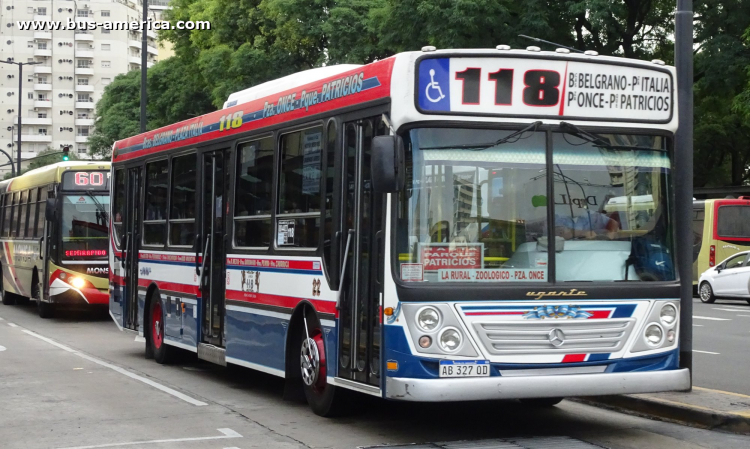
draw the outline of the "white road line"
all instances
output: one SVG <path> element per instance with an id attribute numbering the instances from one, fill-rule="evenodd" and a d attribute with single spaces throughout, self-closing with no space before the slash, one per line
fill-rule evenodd
<path id="1" fill-rule="evenodd" d="M 720 355 L 720 353 L 707 351 L 695 350 L 691 351 L 693 352 L 707 354 L 716 355 Z"/>
<path id="2" fill-rule="evenodd" d="M 14 323 L 10 322 L 6 323 L 11 327 L 15 327 L 14 328 L 18 327 L 18 325 Z"/>
<path id="3" fill-rule="evenodd" d="M 146 342 L 145 338 L 140 336 L 136 336 L 134 340 L 136 342 L 140 343 L 144 343 Z"/>
<path id="4" fill-rule="evenodd" d="M 0 352 L 2 352 L 6 350 L 7 349 L 3 346 L 0 346 Z"/>
<path id="5" fill-rule="evenodd" d="M 704 327 L 704 325 L 697 324 L 693 324 L 693 327 Z"/>
<path id="6" fill-rule="evenodd" d="M 724 318 L 709 317 L 699 316 L 695 316 L 694 314 L 693 318 L 696 319 L 710 320 L 719 321 L 729 321 L 732 319 Z"/>
<path id="7" fill-rule="evenodd" d="M 166 393 L 176 397 L 195 406 L 205 406 L 209 404 L 195 399 L 182 393 L 151 380 L 133 373 L 123 368 L 114 365 L 80 352 L 34 332 L 29 330 L 24 329 L 24 332 L 39 339 L 59 348 L 104 367 L 111 369 L 128 377 L 146 384 Z"/>
<path id="8" fill-rule="evenodd" d="M 748 309 L 736 309 L 718 308 L 711 308 L 714 310 L 724 311 L 733 312 L 747 312 L 750 310 Z"/>
<path id="9" fill-rule="evenodd" d="M 750 315 L 743 315 L 739 314 L 736 316 L 743 317 L 750 317 Z"/>
<path id="10" fill-rule="evenodd" d="M 0 319 L 0 321 L 3 321 L 4 320 L 1 316 Z"/>
<path id="11" fill-rule="evenodd" d="M 59 449 L 92 449 L 112 447 L 154 444 L 167 443 L 184 442 L 201 441 L 225 439 L 242 438 L 242 435 L 231 429 L 224 428 L 216 430 L 223 434 L 219 436 L 170 439 L 129 442 L 103 444 L 99 445 L 81 446 L 61 448 Z"/>

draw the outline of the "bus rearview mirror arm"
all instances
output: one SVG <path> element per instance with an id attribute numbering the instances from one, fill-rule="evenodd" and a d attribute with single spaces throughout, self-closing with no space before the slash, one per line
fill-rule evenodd
<path id="1" fill-rule="evenodd" d="M 393 193 L 398 191 L 403 187 L 404 173 L 404 145 L 403 140 L 400 136 L 394 135 L 387 135 L 373 137 L 372 147 L 371 164 L 371 171 L 373 190 L 378 193 Z"/>

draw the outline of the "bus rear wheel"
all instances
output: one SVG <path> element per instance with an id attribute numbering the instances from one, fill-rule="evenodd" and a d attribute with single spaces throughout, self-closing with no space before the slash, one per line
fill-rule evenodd
<path id="1" fill-rule="evenodd" d="M 174 354 L 177 349 L 165 343 L 164 338 L 165 325 L 164 320 L 165 316 L 164 311 L 165 309 L 160 295 L 155 293 L 155 299 L 151 302 L 149 331 L 150 335 L 149 342 L 156 362 L 160 364 L 169 364 L 174 358 Z"/>
<path id="2" fill-rule="evenodd" d="M 711 285 L 707 282 L 703 282 L 700 287 L 700 298 L 701 302 L 711 304 L 715 302 L 716 298 L 712 289 Z"/>
<path id="3" fill-rule="evenodd" d="M 298 345 L 300 357 L 300 367 L 304 393 L 308 403 L 315 414 L 326 417 L 336 416 L 344 412 L 345 404 L 344 392 L 327 382 L 327 369 L 326 352 L 321 329 L 317 324 L 313 324 L 308 320 L 309 337 L 304 326 L 300 333 L 301 337 Z"/>

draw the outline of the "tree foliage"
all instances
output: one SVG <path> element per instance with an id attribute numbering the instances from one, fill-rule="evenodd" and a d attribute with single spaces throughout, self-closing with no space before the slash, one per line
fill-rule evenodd
<path id="1" fill-rule="evenodd" d="M 173 29 L 161 33 L 159 38 L 173 43 L 177 55 L 149 69 L 149 128 L 171 123 L 221 107 L 229 94 L 294 72 L 330 64 L 371 62 L 396 53 L 433 45 L 439 48 L 491 48 L 502 43 L 517 48 L 536 44 L 518 35 L 526 34 L 583 50 L 595 50 L 602 54 L 644 59 L 658 58 L 673 63 L 675 0 L 380 0 L 173 0 L 166 14 L 169 21 L 206 20 L 211 22 L 211 31 Z M 695 158 L 695 185 L 747 184 L 750 173 L 750 7 L 750 0 L 695 0 Z M 99 152 L 109 151 L 112 141 L 138 132 L 138 72 L 119 77 L 107 89 L 97 108 L 97 128 L 92 144 Z"/>

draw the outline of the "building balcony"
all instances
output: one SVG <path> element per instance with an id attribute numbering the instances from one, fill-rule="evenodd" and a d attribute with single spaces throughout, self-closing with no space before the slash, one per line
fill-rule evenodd
<path id="1" fill-rule="evenodd" d="M 94 58 L 94 51 L 92 50 L 80 50 L 76 49 L 75 53 L 75 57 L 78 58 Z"/>
<path id="2" fill-rule="evenodd" d="M 34 84 L 34 90 L 37 91 L 51 91 L 52 89 L 52 85 L 50 84 L 45 83 L 41 83 L 39 84 Z"/>
<path id="3" fill-rule="evenodd" d="M 129 56 L 129 60 L 128 58 L 129 63 L 139 65 L 140 67 L 141 61 L 141 57 L 139 56 Z"/>
<path id="4" fill-rule="evenodd" d="M 51 108 L 53 103 L 49 100 L 35 100 L 34 103 L 34 107 L 37 108 Z"/>
<path id="5" fill-rule="evenodd" d="M 137 40 L 129 39 L 128 42 L 129 47 L 137 49 L 140 49 L 141 47 L 141 42 Z"/>
<path id="6" fill-rule="evenodd" d="M 22 140 L 21 138 L 22 142 L 31 142 L 52 143 L 52 135 L 36 134 L 21 134 Z"/>
<path id="7" fill-rule="evenodd" d="M 78 75 L 94 75 L 94 69 L 91 67 L 76 67 L 75 70 L 75 74 Z"/>
<path id="8" fill-rule="evenodd" d="M 94 119 L 92 118 L 79 118 L 75 119 L 75 125 L 78 126 L 93 126 L 94 124 Z"/>
<path id="9" fill-rule="evenodd" d="M 158 55 L 158 50 L 156 47 L 148 46 L 147 47 L 147 52 L 154 55 Z"/>
<path id="10" fill-rule="evenodd" d="M 51 49 L 43 49 L 35 48 L 34 51 L 34 56 L 37 57 L 51 57 L 52 53 Z"/>
<path id="11" fill-rule="evenodd" d="M 34 65 L 33 68 L 35 74 L 51 74 L 52 72 L 52 68 L 51 66 L 39 65 Z"/>
<path id="12" fill-rule="evenodd" d="M 39 40 L 51 40 L 52 38 L 52 34 L 51 32 L 41 31 L 35 31 L 33 35 L 34 39 Z"/>
<path id="13" fill-rule="evenodd" d="M 148 62 L 147 64 L 147 68 L 150 68 L 156 63 L 152 62 Z"/>
<path id="14" fill-rule="evenodd" d="M 26 117 L 22 117 L 22 125 L 52 125 L 52 119 L 50 118 Z M 14 123 L 17 123 L 18 119 L 16 116 L 14 119 Z"/>
<path id="15" fill-rule="evenodd" d="M 83 136 L 77 135 L 76 138 L 76 143 L 88 143 L 88 140 L 89 136 Z"/>
<path id="16" fill-rule="evenodd" d="M 95 107 L 95 103 L 93 102 L 86 102 L 76 101 L 75 104 L 75 108 L 78 109 L 92 109 L 92 111 Z"/>
<path id="17" fill-rule="evenodd" d="M 93 93 L 94 91 L 94 86 L 92 85 L 76 85 L 75 88 L 75 92 L 86 92 Z"/>
<path id="18" fill-rule="evenodd" d="M 95 39 L 94 38 L 93 34 L 86 33 L 83 33 L 79 34 L 75 34 L 75 41 L 92 41 Z"/>

